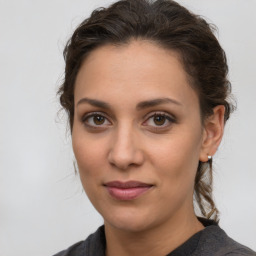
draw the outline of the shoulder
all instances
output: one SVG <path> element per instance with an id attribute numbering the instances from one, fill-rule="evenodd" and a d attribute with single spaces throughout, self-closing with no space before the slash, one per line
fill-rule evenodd
<path id="1" fill-rule="evenodd" d="M 104 256 L 105 254 L 105 239 L 104 226 L 101 226 L 97 231 L 89 236 L 86 240 L 82 241 L 79 242 L 69 247 L 69 248 L 58 253 L 53 255 L 54 256 L 88 256 L 92 255 L 97 256 Z"/>
<path id="2" fill-rule="evenodd" d="M 215 225 L 212 225 L 207 227 L 203 230 L 198 244 L 197 249 L 194 255 L 197 256 L 201 255 L 214 256 L 226 256 L 224 255 L 233 256 L 256 256 L 256 253 L 247 247 L 235 241 L 228 236 L 219 226 Z"/>

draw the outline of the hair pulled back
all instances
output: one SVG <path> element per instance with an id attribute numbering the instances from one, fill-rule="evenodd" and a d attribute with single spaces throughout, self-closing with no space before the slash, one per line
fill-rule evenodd
<path id="1" fill-rule="evenodd" d="M 178 53 L 191 85 L 198 95 L 200 104 L 201 116 L 202 121 L 213 113 L 213 108 L 218 105 L 225 105 L 225 114 L 224 118 L 226 122 L 234 106 L 228 102 L 227 99 L 231 91 L 230 83 L 227 78 L 228 70 L 227 62 L 225 54 L 214 34 L 214 28 L 202 18 L 192 13 L 174 1 L 170 0 L 158 0 L 154 1 L 146 0 L 121 0 L 106 8 L 100 8 L 93 11 L 90 17 L 82 22 L 77 28 L 68 42 L 64 50 L 64 57 L 66 64 L 64 81 L 58 92 L 60 96 L 60 102 L 63 108 L 67 111 L 71 132 L 72 130 L 74 115 L 74 87 L 77 74 L 83 61 L 92 50 L 100 46 L 107 44 L 113 44 L 120 45 L 127 44 L 132 40 L 147 40 L 155 43 L 160 46 Z M 212 198 L 212 159 L 207 163 L 199 162 L 196 177 L 195 176 L 194 197 L 204 217 L 218 219 L 218 211 Z"/>

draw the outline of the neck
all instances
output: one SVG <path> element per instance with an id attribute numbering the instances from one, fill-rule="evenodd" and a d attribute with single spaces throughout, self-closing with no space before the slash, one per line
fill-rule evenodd
<path id="1" fill-rule="evenodd" d="M 173 218 L 167 224 L 166 222 L 162 225 L 160 224 L 155 227 L 149 229 L 136 232 L 129 231 L 116 228 L 105 222 L 105 229 L 107 245 L 106 254 L 108 256 L 118 255 L 123 256 L 133 255 L 152 256 L 166 255 L 171 252 L 182 244 L 192 236 L 204 228 L 202 224 L 198 220 L 194 214 L 189 217 L 189 216 L 181 218 L 179 217 Z"/>

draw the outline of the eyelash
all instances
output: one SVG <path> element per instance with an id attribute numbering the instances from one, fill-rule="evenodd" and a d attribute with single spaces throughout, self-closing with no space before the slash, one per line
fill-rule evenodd
<path id="1" fill-rule="evenodd" d="M 159 130 L 168 128 L 174 123 L 176 123 L 176 119 L 171 115 L 165 112 L 154 112 L 153 114 L 151 113 L 146 117 L 146 121 L 143 122 L 143 125 L 151 119 L 152 119 L 154 123 L 154 121 L 153 119 L 157 117 L 161 117 L 164 118 L 164 125 L 160 125 L 154 124 L 156 125 L 149 125 L 149 127 L 151 127 L 155 130 Z"/>
<path id="2" fill-rule="evenodd" d="M 105 127 L 98 125 L 92 125 L 88 123 L 88 121 L 90 118 L 94 118 L 98 116 L 99 117 L 103 117 L 104 119 L 104 121 L 109 119 L 105 116 L 105 114 L 101 112 L 91 112 L 83 116 L 82 121 L 83 124 L 89 128 L 96 129 L 100 129 L 105 128 Z M 108 122 L 111 124 L 111 123 L 109 120 Z"/>
<path id="3" fill-rule="evenodd" d="M 168 128 L 174 123 L 176 123 L 176 118 L 171 115 L 165 112 L 155 112 L 148 114 L 145 118 L 147 119 L 141 124 L 144 126 L 148 126 L 152 129 L 157 131 L 158 130 L 162 130 Z M 106 128 L 106 126 L 110 126 L 112 124 L 108 119 L 104 113 L 100 112 L 90 112 L 82 117 L 82 122 L 87 128 L 94 129 L 101 129 L 101 130 Z M 148 122 L 150 122 L 148 121 L 157 117 L 163 117 L 164 119 L 164 125 L 156 125 L 158 124 L 152 125 L 148 125 L 144 123 Z M 90 125 L 88 121 L 90 118 L 94 118 L 97 117 L 104 118 L 104 122 L 103 125 L 91 124 Z M 104 126 L 105 121 L 109 122 L 108 123 L 107 125 L 105 124 Z M 94 120 L 91 121 L 94 122 Z M 165 123 L 168 122 L 168 124 Z"/>

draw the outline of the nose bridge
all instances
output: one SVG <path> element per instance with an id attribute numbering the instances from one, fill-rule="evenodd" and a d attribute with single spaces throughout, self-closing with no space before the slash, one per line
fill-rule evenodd
<path id="1" fill-rule="evenodd" d="M 143 156 L 142 152 L 138 146 L 137 136 L 137 132 L 136 130 L 131 123 L 126 122 L 122 122 L 124 123 L 118 125 L 114 134 L 113 135 L 111 149 L 109 153 L 109 162 L 114 165 L 120 169 L 125 169 L 130 166 L 133 165 L 139 165 L 141 164 L 143 160 Z"/>

